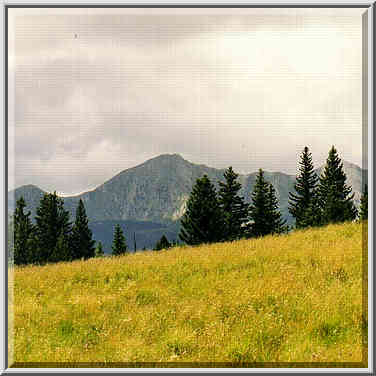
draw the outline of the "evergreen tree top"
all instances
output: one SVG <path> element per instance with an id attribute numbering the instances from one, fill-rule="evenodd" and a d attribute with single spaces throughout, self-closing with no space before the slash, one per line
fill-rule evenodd
<path id="1" fill-rule="evenodd" d="M 119 224 L 116 224 L 115 229 L 113 242 L 112 247 L 113 255 L 119 255 L 124 253 L 127 252 L 127 247 L 125 237 L 121 228 Z"/>

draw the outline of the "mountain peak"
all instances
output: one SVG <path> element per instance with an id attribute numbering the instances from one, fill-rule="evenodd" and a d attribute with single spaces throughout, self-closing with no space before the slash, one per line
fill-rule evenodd
<path id="1" fill-rule="evenodd" d="M 186 161 L 181 155 L 176 153 L 172 154 L 165 153 L 167 154 L 162 154 L 149 160 L 149 161 L 156 160 L 167 160 Z"/>
<path id="2" fill-rule="evenodd" d="M 31 190 L 38 191 L 43 191 L 40 188 L 35 185 L 31 184 L 25 184 L 27 185 L 23 185 L 13 190 L 13 192 L 18 191 L 33 191 Z"/>

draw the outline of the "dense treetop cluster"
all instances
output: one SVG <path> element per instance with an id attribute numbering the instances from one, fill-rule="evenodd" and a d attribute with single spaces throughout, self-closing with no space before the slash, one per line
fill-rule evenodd
<path id="1" fill-rule="evenodd" d="M 229 167 L 224 174 L 225 182 L 219 182 L 220 189 L 217 193 L 207 176 L 197 180 L 187 203 L 187 209 L 181 221 L 181 227 L 180 238 L 186 243 L 192 245 L 215 242 L 230 241 L 242 238 L 250 238 L 264 236 L 270 234 L 282 234 L 290 231 L 278 209 L 278 202 L 273 185 L 265 180 L 263 169 L 259 170 L 252 195 L 252 201 L 249 205 L 238 195 L 241 185 L 235 181 L 238 175 Z M 359 215 L 353 201 L 352 188 L 346 185 L 346 176 L 343 170 L 343 165 L 334 146 L 330 150 L 323 173 L 318 177 L 314 171 L 311 154 L 306 146 L 301 155 L 299 172 L 294 186 L 295 192 L 289 192 L 289 211 L 295 220 L 295 228 L 299 229 L 312 226 L 322 226 L 328 224 L 355 220 L 358 216 L 361 220 L 368 219 L 368 194 L 366 185 L 361 200 L 361 205 Z"/>

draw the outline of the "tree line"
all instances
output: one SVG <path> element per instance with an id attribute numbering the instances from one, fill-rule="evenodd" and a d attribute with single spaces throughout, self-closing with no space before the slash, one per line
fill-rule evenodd
<path id="1" fill-rule="evenodd" d="M 180 239 L 190 245 L 227 241 L 231 241 L 243 238 L 251 238 L 274 234 L 287 233 L 290 229 L 282 218 L 278 208 L 278 202 L 273 185 L 265 179 L 263 170 L 259 169 L 251 199 L 251 203 L 247 204 L 242 196 L 238 196 L 242 185 L 236 181 L 238 176 L 230 166 L 224 173 L 225 182 L 219 182 L 219 188 L 218 193 L 210 180 L 206 175 L 196 181 L 188 200 L 186 210 L 181 221 Z M 310 151 L 306 146 L 300 155 L 299 170 L 294 187 L 295 192 L 289 192 L 289 205 L 288 210 L 295 220 L 295 228 L 299 229 L 304 228 L 354 220 L 358 218 L 363 220 L 368 218 L 368 192 L 366 184 L 362 195 L 359 213 L 353 202 L 354 195 L 350 186 L 346 185 L 346 175 L 343 169 L 343 164 L 333 145 L 329 152 L 323 172 L 320 177 L 315 173 Z"/>
<path id="2" fill-rule="evenodd" d="M 20 197 L 17 201 L 15 211 L 11 220 L 11 229 L 13 233 L 10 236 L 9 252 L 13 254 L 13 260 L 15 265 L 33 264 L 42 264 L 63 261 L 72 261 L 78 259 L 87 259 L 95 256 L 95 242 L 92 238 L 92 233 L 88 226 L 88 220 L 83 202 L 84 201 L 80 200 L 76 209 L 76 216 L 73 224 L 70 222 L 69 213 L 64 207 L 63 199 L 59 198 L 54 191 L 54 194 L 49 193 L 43 194 L 36 212 L 35 223 L 31 223 L 30 212 L 24 213 L 26 205 L 24 198 Z"/>
<path id="3" fill-rule="evenodd" d="M 291 230 L 280 213 L 275 188 L 265 178 L 263 169 L 259 169 L 251 198 L 252 203 L 247 203 L 239 194 L 242 185 L 237 181 L 238 176 L 230 166 L 224 173 L 224 181 L 218 182 L 219 190 L 217 191 L 207 175 L 197 179 L 186 205 L 186 210 L 181 220 L 180 239 L 188 245 L 228 241 L 258 237 L 270 234 L 283 234 Z M 83 201 L 79 199 L 74 223 L 70 222 L 69 213 L 64 207 L 64 201 L 54 193 L 44 194 L 37 209 L 34 225 L 30 218 L 31 212 L 24 213 L 26 205 L 24 198 L 19 198 L 9 226 L 10 234 L 8 248 L 13 257 L 14 265 L 33 264 L 41 264 L 104 256 L 104 251 L 100 241 L 95 248 Z M 343 170 L 343 165 L 334 146 L 330 150 L 324 169 L 320 177 L 316 175 L 308 147 L 305 147 L 300 157 L 299 172 L 294 185 L 295 192 L 289 192 L 289 211 L 295 220 L 295 225 L 297 229 L 359 219 L 363 220 L 368 219 L 368 189 L 366 184 L 362 193 L 359 214 L 353 202 L 352 188 L 346 185 L 346 176 Z M 115 225 L 111 255 L 120 255 L 128 252 L 125 236 L 120 225 Z M 170 243 L 164 234 L 155 246 L 154 250 L 166 249 L 178 244 L 177 242 Z M 134 235 L 134 248 L 136 251 L 136 240 Z"/>
<path id="4" fill-rule="evenodd" d="M 94 257 L 104 257 L 103 244 L 99 241 L 95 248 L 95 241 L 92 237 L 92 232 L 88 225 L 88 219 L 83 201 L 80 199 L 76 209 L 75 223 L 70 223 L 70 216 L 68 211 L 64 209 L 64 201 L 54 193 L 45 193 L 41 199 L 36 213 L 35 224 L 31 220 L 31 211 L 25 212 L 26 202 L 22 196 L 17 200 L 15 210 L 9 224 L 8 233 L 8 254 L 15 265 L 40 264 L 53 263 L 63 261 L 71 261 L 79 259 L 88 259 Z M 116 256 L 124 254 L 129 251 L 124 234 L 119 224 L 114 227 L 114 233 L 112 245 L 112 255 Z M 163 235 L 161 239 L 156 243 L 154 250 L 165 249 L 177 244 L 168 242 L 167 238 Z M 134 233 L 134 251 L 137 247 Z"/>

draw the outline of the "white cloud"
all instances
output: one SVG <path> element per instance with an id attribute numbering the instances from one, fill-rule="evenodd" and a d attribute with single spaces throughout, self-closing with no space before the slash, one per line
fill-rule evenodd
<path id="1" fill-rule="evenodd" d="M 67 193 L 79 192 L 96 186 L 120 171 L 162 153 L 179 153 L 193 162 L 222 168 L 231 165 L 240 172 L 252 172 L 260 168 L 295 173 L 298 155 L 306 144 L 310 147 L 315 163 L 323 164 L 332 143 L 345 159 L 361 165 L 362 141 L 361 124 L 361 14 L 359 10 L 334 14 L 321 9 L 290 10 L 249 14 L 233 12 L 209 17 L 207 13 L 193 16 L 133 16 L 125 15 L 38 16 L 15 17 L 15 50 L 11 51 L 15 81 L 15 151 L 16 185 L 32 183 L 46 189 Z"/>

